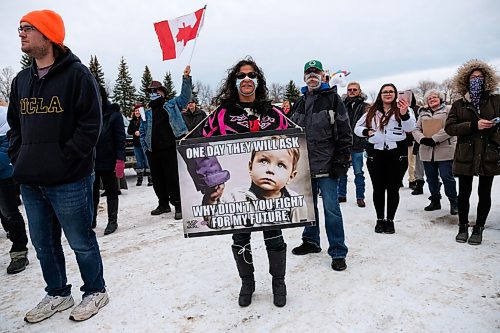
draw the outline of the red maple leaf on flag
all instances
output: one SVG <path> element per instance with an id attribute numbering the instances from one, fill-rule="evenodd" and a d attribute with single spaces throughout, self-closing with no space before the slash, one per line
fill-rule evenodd
<path id="1" fill-rule="evenodd" d="M 177 42 L 183 42 L 184 46 L 186 46 L 187 42 L 195 38 L 196 31 L 191 27 L 191 25 L 186 26 L 184 22 L 182 23 L 184 27 L 179 28 L 176 37 Z"/>

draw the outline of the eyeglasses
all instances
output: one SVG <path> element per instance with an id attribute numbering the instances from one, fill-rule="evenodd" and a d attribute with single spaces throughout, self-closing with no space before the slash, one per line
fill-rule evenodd
<path id="1" fill-rule="evenodd" d="M 308 69 L 303 73 L 307 75 L 308 74 L 313 73 L 320 74 L 321 72 L 322 71 L 316 68 L 313 67 Z"/>
<path id="2" fill-rule="evenodd" d="M 30 25 L 24 25 L 26 26 L 21 26 L 18 28 L 18 32 L 21 33 L 21 32 L 28 33 L 32 31 L 36 31 L 36 28 Z"/>
<path id="3" fill-rule="evenodd" d="M 385 90 L 380 93 L 382 94 L 392 94 L 396 92 L 392 90 L 391 90 Z"/>
<path id="4" fill-rule="evenodd" d="M 257 78 L 257 73 L 255 72 L 250 72 L 246 73 L 242 72 L 238 72 L 237 74 L 236 72 L 236 78 L 241 80 L 246 78 L 247 76 L 249 79 L 253 79 Z"/>
<path id="5" fill-rule="evenodd" d="M 356 88 L 350 88 L 346 90 L 350 92 L 355 92 L 359 90 Z"/>

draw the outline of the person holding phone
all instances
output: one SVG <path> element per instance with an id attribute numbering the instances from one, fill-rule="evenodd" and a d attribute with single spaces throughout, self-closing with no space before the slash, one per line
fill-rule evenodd
<path id="1" fill-rule="evenodd" d="M 357 122 L 354 132 L 357 136 L 368 137 L 367 157 L 367 166 L 373 186 L 373 200 L 377 217 L 375 232 L 391 234 L 395 233 L 394 219 L 399 203 L 399 190 L 404 174 L 402 170 L 406 169 L 408 164 L 407 155 L 406 133 L 415 130 L 415 117 L 406 99 L 397 100 L 398 92 L 396 88 L 391 82 L 382 86 L 373 105 L 369 107 L 367 112 Z M 386 194 L 387 192 L 387 215 L 385 212 Z"/>
<path id="2" fill-rule="evenodd" d="M 467 242 L 472 245 L 478 245 L 482 243 L 482 234 L 491 206 L 491 192 L 494 175 L 500 175 L 500 125 L 492 120 L 500 115 L 500 95 L 494 94 L 499 82 L 494 69 L 484 62 L 474 59 L 462 65 L 458 70 L 454 80 L 455 89 L 463 97 L 453 103 L 444 130 L 450 135 L 458 137 L 453 166 L 453 173 L 458 176 L 459 186 L 458 204 L 459 230 L 455 241 L 462 243 Z M 479 176 L 477 213 L 476 222 L 473 227 L 471 237 L 468 233 L 470 201 L 474 176 Z"/>

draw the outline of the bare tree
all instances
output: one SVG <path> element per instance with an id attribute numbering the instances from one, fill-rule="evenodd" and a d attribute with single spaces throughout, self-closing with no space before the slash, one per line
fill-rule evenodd
<path id="1" fill-rule="evenodd" d="M 452 90 L 453 90 L 452 84 L 452 80 L 449 78 L 447 79 L 445 79 L 439 86 L 440 91 L 442 92 L 444 96 L 444 100 L 447 104 L 450 102 Z"/>
<path id="2" fill-rule="evenodd" d="M 13 67 L 6 67 L 1 70 L 0 75 L 0 97 L 1 97 L 8 103 L 9 99 L 11 87 L 12 82 L 15 76 L 15 74 L 12 68 Z"/>
<path id="3" fill-rule="evenodd" d="M 213 90 L 212 89 L 208 83 L 206 84 L 205 84 L 200 81 L 196 81 L 195 85 L 197 89 L 197 94 L 200 102 L 203 107 L 207 108 L 211 103 L 211 101 L 214 96 Z"/>
<path id="4" fill-rule="evenodd" d="M 377 97 L 378 93 L 377 91 L 370 91 L 368 94 L 369 98 L 371 99 L 371 103 L 374 103 Z"/>
<path id="5" fill-rule="evenodd" d="M 427 92 L 432 89 L 436 89 L 440 86 L 437 82 L 429 80 L 422 80 L 420 81 L 419 81 L 416 87 L 413 91 L 417 100 L 424 100 L 424 97 Z M 426 101 L 423 102 L 426 104 Z"/>
<path id="6" fill-rule="evenodd" d="M 282 85 L 278 83 L 272 83 L 270 88 L 269 91 L 270 97 L 273 103 L 274 102 L 278 102 L 282 100 L 284 95 L 285 87 Z"/>

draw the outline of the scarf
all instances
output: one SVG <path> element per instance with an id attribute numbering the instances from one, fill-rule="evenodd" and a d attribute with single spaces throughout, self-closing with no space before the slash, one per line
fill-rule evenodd
<path id="1" fill-rule="evenodd" d="M 480 96 L 484 89 L 484 78 L 478 77 L 471 79 L 469 83 L 469 91 L 471 99 L 471 101 L 474 107 L 479 111 L 480 103 Z"/>

